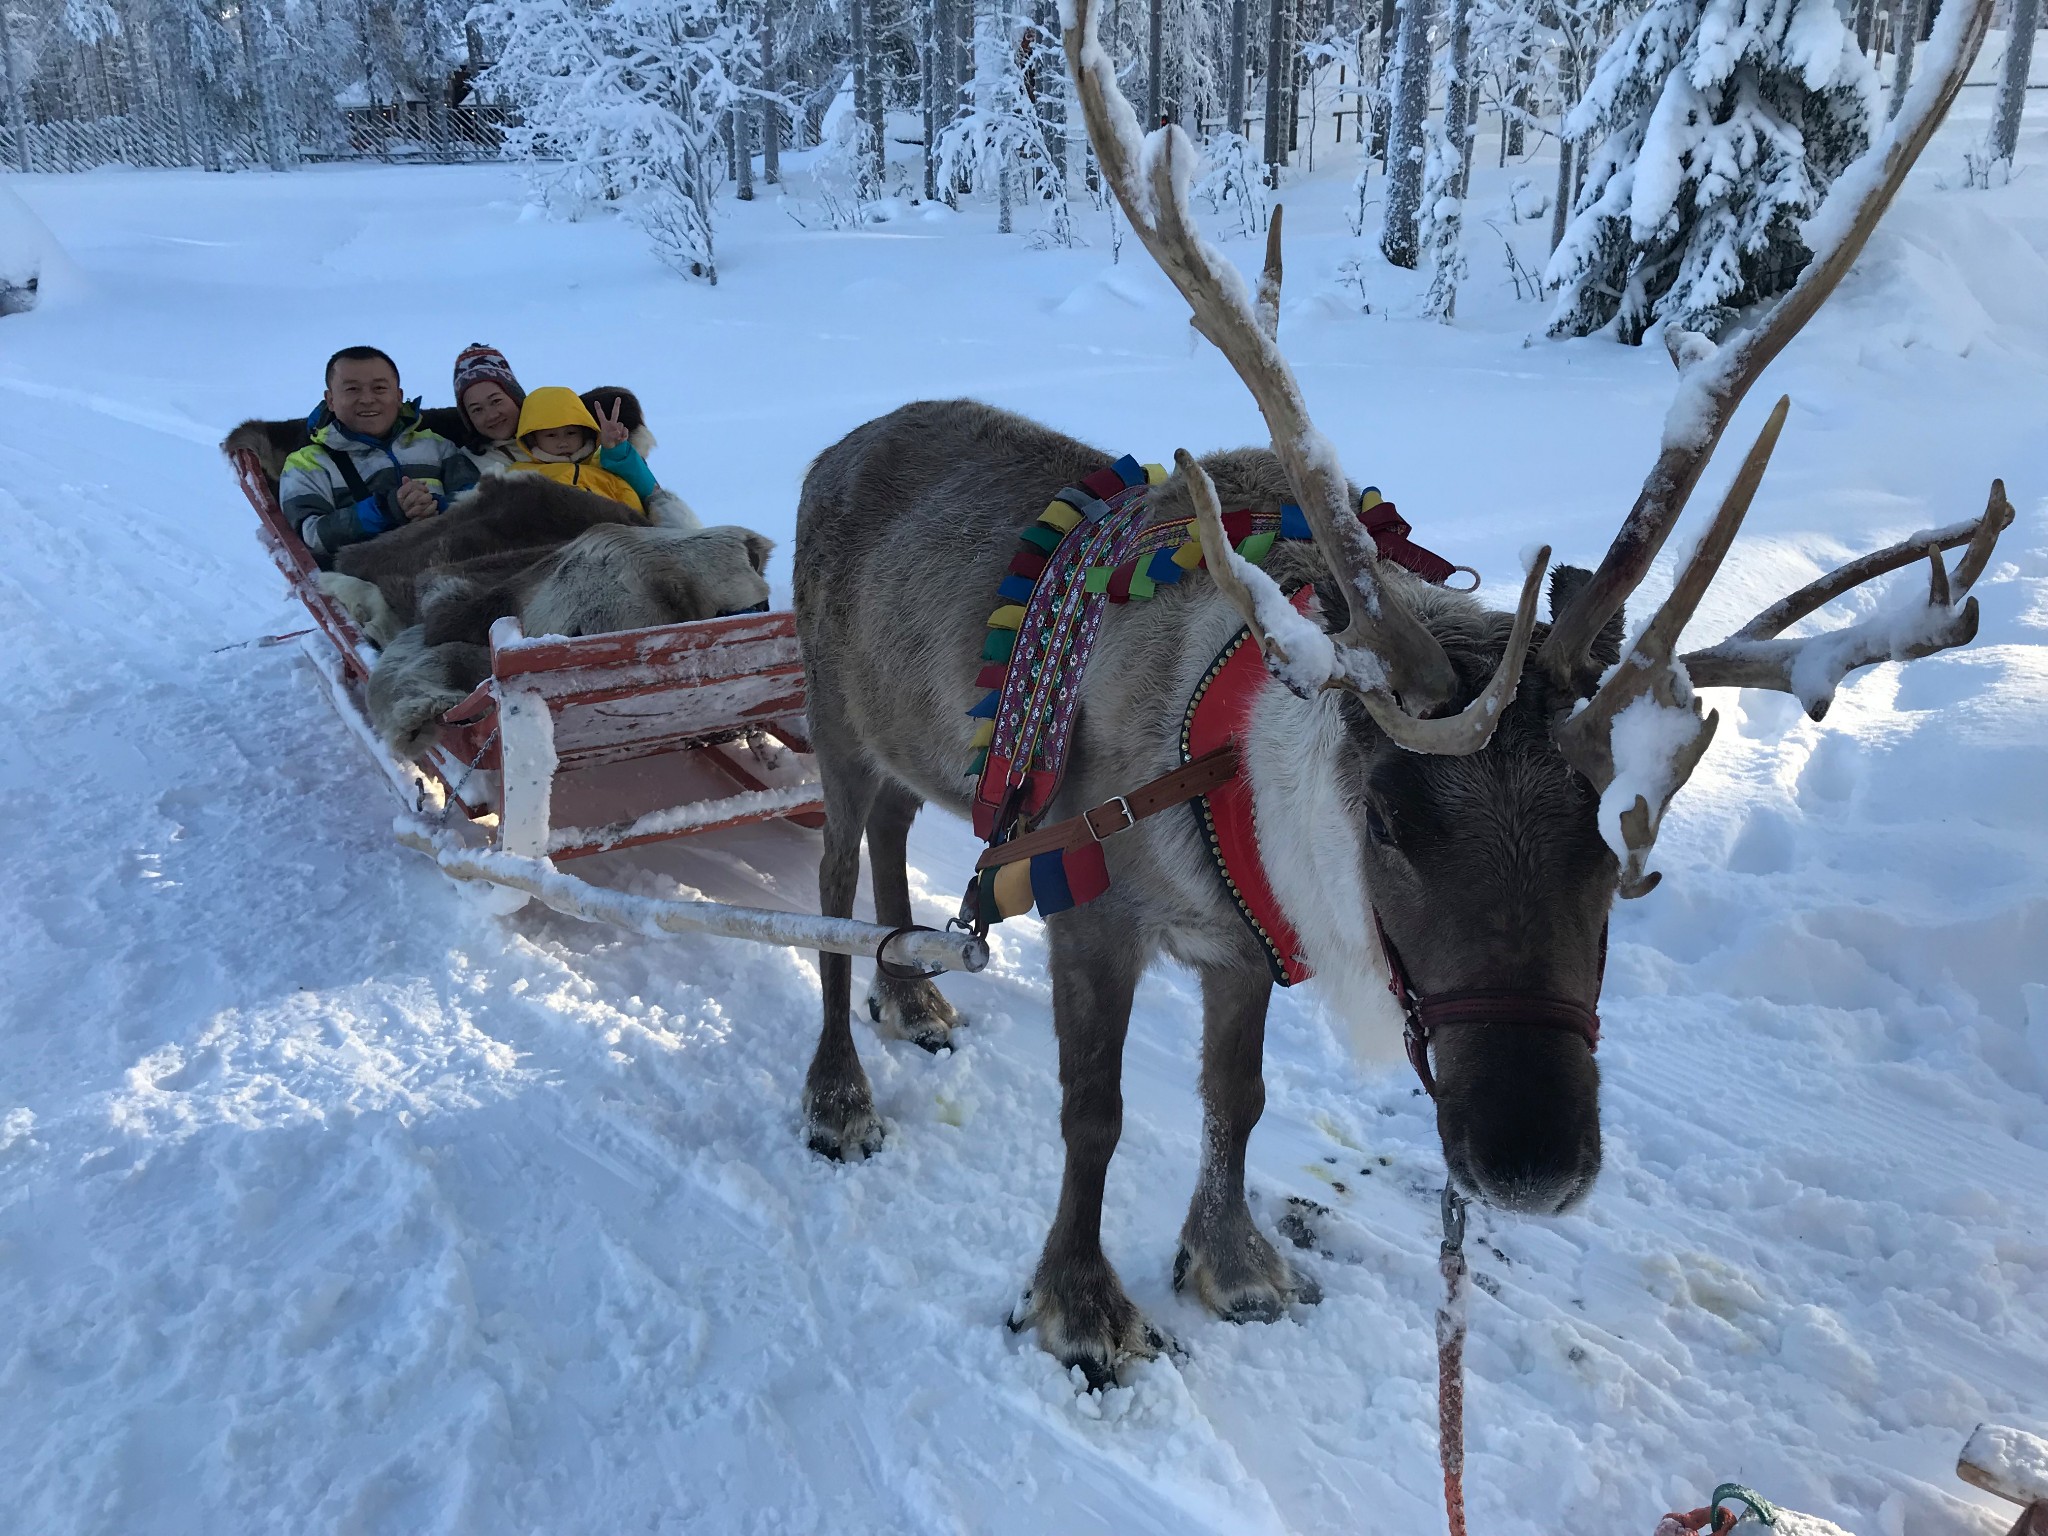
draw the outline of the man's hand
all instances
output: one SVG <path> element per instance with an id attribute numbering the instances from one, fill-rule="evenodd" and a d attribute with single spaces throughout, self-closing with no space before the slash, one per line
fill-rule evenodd
<path id="1" fill-rule="evenodd" d="M 408 520 L 417 520 L 434 515 L 439 508 L 432 492 L 423 485 L 409 478 L 403 478 L 395 494 L 399 509 Z"/>
<path id="2" fill-rule="evenodd" d="M 628 440 L 629 433 L 622 423 L 623 397 L 615 397 L 609 416 L 600 409 L 596 414 L 600 430 L 600 449 L 610 449 Z"/>

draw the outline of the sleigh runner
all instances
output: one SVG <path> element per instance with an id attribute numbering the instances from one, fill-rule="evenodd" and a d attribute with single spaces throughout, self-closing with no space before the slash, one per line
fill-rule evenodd
<path id="1" fill-rule="evenodd" d="M 415 760 L 399 759 L 381 742 L 366 713 L 364 692 L 378 653 L 346 607 L 320 588 L 318 567 L 285 521 L 274 486 L 257 455 L 243 448 L 232 455 L 239 481 L 259 520 L 259 539 L 315 623 L 301 641 L 344 720 L 365 744 L 409 808 L 458 807 L 498 852 L 533 859 L 565 859 L 775 819 L 815 828 L 823 823 L 823 807 L 804 724 L 804 681 L 792 613 L 768 612 L 574 638 L 525 636 L 515 618 L 500 619 L 490 630 L 491 675 L 443 717 L 432 744 Z"/>

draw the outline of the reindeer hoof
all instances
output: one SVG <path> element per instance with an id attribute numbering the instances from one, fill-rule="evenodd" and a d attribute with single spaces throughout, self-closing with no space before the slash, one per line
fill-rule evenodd
<path id="1" fill-rule="evenodd" d="M 879 1152 L 885 1141 L 884 1125 L 875 1114 L 868 1096 L 864 1091 L 858 1095 L 808 1095 L 805 1108 L 807 1148 L 832 1162 L 861 1162 Z"/>
<path id="2" fill-rule="evenodd" d="M 1007 1320 L 1010 1331 L 1036 1330 L 1039 1345 L 1068 1369 L 1079 1369 L 1091 1393 L 1124 1383 L 1132 1366 L 1174 1348 L 1171 1339 L 1149 1323 L 1123 1293 L 1113 1274 L 1108 1274 L 1108 1292 L 1097 1285 L 1084 1286 L 1062 1306 L 1056 1306 L 1036 1287 L 1026 1291 Z"/>
<path id="3" fill-rule="evenodd" d="M 962 1026 L 961 1016 L 929 980 L 902 981 L 880 976 L 866 998 L 870 1019 L 884 1038 L 905 1040 L 932 1054 L 950 1047 L 952 1030 Z"/>
<path id="4" fill-rule="evenodd" d="M 864 1161 L 880 1151 L 886 1138 L 879 1120 L 853 1131 L 811 1126 L 807 1139 L 808 1150 L 831 1161 L 842 1163 Z"/>
<path id="5" fill-rule="evenodd" d="M 1235 1323 L 1277 1322 L 1293 1304 L 1316 1305 L 1322 1300 L 1322 1288 L 1312 1278 L 1292 1268 L 1254 1228 L 1245 1239 L 1226 1245 L 1227 1261 L 1217 1263 L 1198 1256 L 1184 1243 L 1178 1251 L 1172 1273 L 1175 1291 L 1192 1292 L 1202 1305 L 1221 1319 Z"/>

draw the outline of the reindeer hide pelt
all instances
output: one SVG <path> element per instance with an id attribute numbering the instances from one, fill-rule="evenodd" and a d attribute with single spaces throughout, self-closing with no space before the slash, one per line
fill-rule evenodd
<path id="1" fill-rule="evenodd" d="M 749 609 L 766 602 L 770 591 L 762 574 L 773 543 L 757 532 L 732 526 L 698 530 L 610 526 L 589 530 L 559 550 L 515 570 L 489 569 L 483 562 L 432 572 L 421 584 L 419 614 L 429 644 L 487 640 L 490 623 L 501 614 L 517 614 L 527 634 L 586 635 L 694 621 Z"/>
<path id="2" fill-rule="evenodd" d="M 384 650 L 369 678 L 366 701 L 369 718 L 387 747 L 400 759 L 415 759 L 433 744 L 441 718 L 490 674 L 490 653 L 487 646 L 463 643 L 428 646 L 423 628 L 416 625 L 399 633 Z"/>
<path id="3" fill-rule="evenodd" d="M 608 525 L 590 529 L 557 550 L 505 552 L 427 571 L 418 579 L 419 622 L 397 633 L 386 646 L 370 678 L 366 702 L 371 723 L 397 756 L 415 758 L 432 744 L 440 717 L 469 694 L 490 672 L 489 630 L 495 618 L 516 615 L 527 635 L 578 636 L 700 620 L 757 607 L 769 599 L 763 573 L 773 542 L 739 526 L 687 531 Z M 327 580 L 353 585 L 334 594 L 355 608 L 383 601 L 379 587 L 347 576 Z"/>
<path id="4" fill-rule="evenodd" d="M 305 421 L 268 421 L 252 419 L 240 424 L 230 432 L 221 444 L 222 451 L 231 457 L 239 451 L 248 450 L 255 455 L 273 487 L 280 481 L 288 455 L 310 442 L 310 435 Z"/>
<path id="5" fill-rule="evenodd" d="M 593 527 L 638 523 L 634 512 L 622 504 L 533 475 L 492 478 L 481 492 L 438 516 L 424 519 L 339 551 L 334 562 L 336 572 L 376 584 L 402 625 L 418 620 L 417 584 L 437 569 L 463 566 L 481 559 L 502 560 L 516 555 L 521 565 L 566 544 Z"/>

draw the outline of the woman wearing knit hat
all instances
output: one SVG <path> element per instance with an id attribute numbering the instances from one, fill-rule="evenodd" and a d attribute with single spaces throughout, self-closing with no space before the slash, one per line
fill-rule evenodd
<path id="1" fill-rule="evenodd" d="M 517 438 L 517 424 L 525 395 L 502 352 L 478 342 L 464 349 L 455 360 L 453 381 L 456 406 L 462 418 L 465 435 L 463 446 L 483 473 L 499 472 L 528 459 Z"/>

